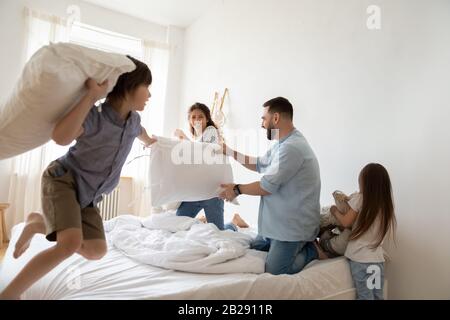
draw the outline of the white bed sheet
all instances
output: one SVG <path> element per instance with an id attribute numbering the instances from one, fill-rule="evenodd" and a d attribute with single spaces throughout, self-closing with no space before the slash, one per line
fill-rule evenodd
<path id="1" fill-rule="evenodd" d="M 275 276 L 265 273 L 260 275 L 243 273 L 214 275 L 189 273 L 162 269 L 139 263 L 123 255 L 115 247 L 110 247 L 105 257 L 99 261 L 88 261 L 76 254 L 62 263 L 24 293 L 22 299 L 194 299 L 198 300 L 215 299 L 219 300 L 240 299 L 337 299 L 353 299 L 355 295 L 348 264 L 344 257 L 322 261 L 313 261 L 299 274 Z M 41 235 L 35 237 L 26 253 L 17 260 L 12 257 L 14 245 L 23 227 L 22 223 L 13 228 L 12 237 L 0 271 L 0 292 L 33 256 L 52 245 Z"/>

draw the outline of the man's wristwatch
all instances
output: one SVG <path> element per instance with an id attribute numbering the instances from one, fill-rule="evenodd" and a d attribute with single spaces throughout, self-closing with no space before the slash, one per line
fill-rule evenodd
<path id="1" fill-rule="evenodd" d="M 237 196 L 241 195 L 241 191 L 239 187 L 239 184 L 236 184 L 233 188 L 233 190 L 236 196 Z"/>

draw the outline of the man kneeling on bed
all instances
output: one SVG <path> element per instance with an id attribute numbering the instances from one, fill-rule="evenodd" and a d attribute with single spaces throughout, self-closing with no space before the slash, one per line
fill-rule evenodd
<path id="1" fill-rule="evenodd" d="M 320 219 L 320 190 L 321 186 L 319 165 L 315 155 L 304 136 L 293 126 L 293 107 L 287 99 L 280 97 L 268 101 L 263 106 L 262 127 L 267 130 L 267 139 L 272 140 L 278 140 L 277 144 L 262 157 L 255 158 L 238 153 L 224 144 L 222 149 L 224 154 L 231 156 L 248 169 L 265 175 L 259 181 L 248 184 L 225 184 L 221 186 L 225 189 L 219 196 L 227 201 L 231 201 L 239 195 L 243 194 L 261 197 L 260 201 L 258 223 L 258 235 L 251 245 L 252 249 L 268 251 L 265 267 L 265 271 L 272 274 L 294 274 L 299 272 L 312 260 L 319 258 L 317 249 L 313 242 L 318 234 Z"/>

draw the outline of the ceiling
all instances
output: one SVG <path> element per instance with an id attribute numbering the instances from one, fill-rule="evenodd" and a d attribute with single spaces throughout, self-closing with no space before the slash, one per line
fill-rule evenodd
<path id="1" fill-rule="evenodd" d="M 186 28 L 190 25 L 210 8 L 224 0 L 83 0 L 86 2 L 115 11 L 122 13 L 151 22 L 167 26 L 170 25 Z"/>

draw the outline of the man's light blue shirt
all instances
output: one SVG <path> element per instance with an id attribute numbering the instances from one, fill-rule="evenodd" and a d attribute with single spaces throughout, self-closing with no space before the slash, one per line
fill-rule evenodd
<path id="1" fill-rule="evenodd" d="M 313 241 L 319 232 L 320 216 L 320 192 L 321 186 L 319 165 L 316 157 L 305 137 L 295 128 L 289 135 L 281 139 L 263 156 L 257 159 L 257 171 L 264 174 L 261 180 L 261 187 L 271 194 L 266 196 L 262 196 L 259 209 L 258 230 L 259 235 L 268 238 L 281 241 Z"/>

